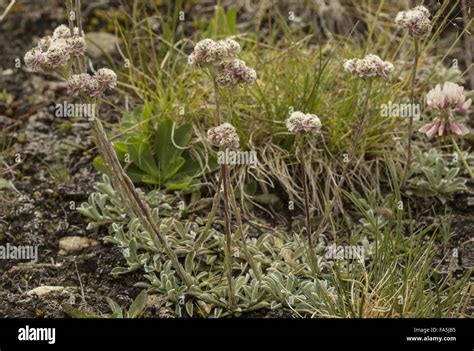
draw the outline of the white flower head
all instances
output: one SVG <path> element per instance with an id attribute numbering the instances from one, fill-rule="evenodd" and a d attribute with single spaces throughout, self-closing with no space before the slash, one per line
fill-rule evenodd
<path id="1" fill-rule="evenodd" d="M 70 53 L 73 55 L 82 56 L 85 54 L 87 48 L 85 38 L 80 36 L 74 36 L 66 39 L 66 43 L 68 44 Z"/>
<path id="2" fill-rule="evenodd" d="M 222 148 L 239 148 L 240 144 L 240 139 L 234 127 L 229 123 L 225 123 L 213 128 L 208 130 L 207 135 L 211 143 Z"/>
<path id="3" fill-rule="evenodd" d="M 100 96 L 103 93 L 104 89 L 96 78 L 87 73 L 80 74 L 76 74 L 71 76 L 68 80 L 68 89 L 71 94 L 75 95 L 79 95 L 92 98 Z"/>
<path id="4" fill-rule="evenodd" d="M 188 58 L 188 64 L 193 67 L 201 67 L 207 65 L 217 65 L 224 61 L 236 58 L 240 51 L 240 46 L 234 39 L 228 39 L 217 41 L 217 42 L 211 39 L 203 39 L 196 44 L 193 51 Z"/>
<path id="5" fill-rule="evenodd" d="M 357 76 L 361 78 L 366 78 L 379 76 L 387 80 L 389 79 L 392 73 L 394 68 L 393 64 L 387 61 L 383 61 L 379 56 L 373 54 L 369 54 L 361 59 L 357 58 L 346 60 L 344 61 L 343 66 L 344 70 L 353 75 Z"/>
<path id="6" fill-rule="evenodd" d="M 46 57 L 46 64 L 50 69 L 55 70 L 61 68 L 65 66 L 69 63 L 70 57 L 69 45 L 67 44 L 65 40 L 61 39 L 57 39 L 52 41 L 51 45 L 45 53 Z"/>
<path id="7" fill-rule="evenodd" d="M 40 50 L 42 49 L 37 48 L 33 48 L 26 53 L 24 57 L 24 61 L 27 67 L 31 68 L 34 71 L 39 71 L 43 69 L 46 62 L 46 57 L 45 53 Z"/>
<path id="8" fill-rule="evenodd" d="M 92 98 L 96 97 L 100 97 L 103 92 L 103 88 L 102 86 L 96 78 L 89 75 L 89 79 L 85 80 L 84 85 L 82 89 L 82 92 L 87 96 Z"/>
<path id="9" fill-rule="evenodd" d="M 226 88 L 230 88 L 234 86 L 239 83 L 238 79 L 231 70 L 224 69 L 220 69 L 216 75 L 216 82 L 219 87 Z"/>
<path id="10" fill-rule="evenodd" d="M 288 130 L 292 133 L 296 134 L 303 133 L 308 133 L 315 134 L 319 132 L 322 126 L 320 119 L 316 115 L 312 114 L 306 114 L 299 111 L 296 111 L 291 114 L 289 118 L 287 118 L 285 122 Z"/>
<path id="11" fill-rule="evenodd" d="M 429 19 L 430 14 L 428 9 L 423 6 L 419 6 L 407 11 L 402 11 L 397 14 L 395 21 L 398 27 L 409 30 L 410 35 L 416 37 L 424 37 L 428 35 L 432 29 L 432 25 Z"/>
<path id="12" fill-rule="evenodd" d="M 67 38 L 71 36 L 71 32 L 69 28 L 64 24 L 59 26 L 54 30 L 53 35 L 53 39 Z"/>
<path id="13" fill-rule="evenodd" d="M 113 70 L 106 68 L 102 68 L 97 71 L 95 75 L 95 79 L 100 83 L 101 87 L 103 90 L 116 88 L 117 82 L 117 76 Z"/>
<path id="14" fill-rule="evenodd" d="M 225 39 L 224 42 L 227 48 L 227 56 L 230 58 L 236 58 L 240 52 L 241 50 L 240 44 L 236 41 L 232 39 Z"/>
<path id="15" fill-rule="evenodd" d="M 85 73 L 81 73 L 83 74 L 75 74 L 71 76 L 68 80 L 68 88 L 69 92 L 73 95 L 77 95 L 84 91 L 84 87 L 86 86 L 88 80 L 92 78 L 89 74 Z"/>
<path id="16" fill-rule="evenodd" d="M 249 84 L 250 85 L 254 83 L 257 77 L 256 72 L 254 69 L 248 67 L 244 61 L 237 59 L 232 60 L 234 61 L 227 61 L 223 62 L 217 66 L 216 83 L 221 87 L 225 88 L 229 88 L 241 83 Z"/>
<path id="17" fill-rule="evenodd" d="M 46 52 L 49 48 L 51 44 L 52 39 L 50 36 L 46 36 L 42 38 L 41 38 L 38 43 L 38 47 L 42 52 Z"/>

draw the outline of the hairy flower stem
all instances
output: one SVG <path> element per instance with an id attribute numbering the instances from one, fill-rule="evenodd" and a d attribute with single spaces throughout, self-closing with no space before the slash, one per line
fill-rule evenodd
<path id="1" fill-rule="evenodd" d="M 217 190 L 214 196 L 211 210 L 208 216 L 208 219 L 201 235 L 194 245 L 195 249 L 199 248 L 207 239 L 209 236 L 210 232 L 210 228 L 218 211 L 222 182 L 222 177 L 219 177 L 218 183 Z"/>
<path id="2" fill-rule="evenodd" d="M 83 37 L 83 32 L 81 16 L 81 2 L 80 0 L 76 0 L 75 3 L 76 14 L 76 18 L 78 30 L 78 35 L 82 37 Z M 79 73 L 82 73 L 86 71 L 86 64 L 85 57 L 81 57 L 77 58 L 77 66 Z"/>
<path id="3" fill-rule="evenodd" d="M 170 259 L 177 274 L 189 289 L 193 284 L 192 279 L 179 262 L 175 253 L 168 244 L 165 237 L 161 232 L 159 228 L 159 221 L 146 203 L 141 199 L 132 182 L 123 169 L 118 159 L 112 144 L 108 139 L 101 122 L 98 118 L 92 118 L 91 123 L 92 131 L 100 154 L 104 160 L 106 168 L 114 186 L 124 203 L 129 215 L 138 219 L 143 228 L 151 234 L 157 236 L 166 253 Z"/>
<path id="4" fill-rule="evenodd" d="M 408 128 L 407 158 L 403 174 L 401 185 L 402 189 L 404 187 L 410 172 L 412 153 L 412 146 L 413 124 L 413 112 L 415 101 L 415 87 L 416 79 L 417 67 L 419 56 L 418 40 L 415 37 L 414 42 L 414 61 L 411 79 L 411 91 L 410 95 L 411 109 L 412 113 L 410 114 Z"/>
<path id="5" fill-rule="evenodd" d="M 238 236 L 240 236 L 243 251 L 246 258 L 250 266 L 258 280 L 261 281 L 262 277 L 259 270 L 253 257 L 250 253 L 247 246 L 245 234 L 242 221 L 241 208 L 237 206 L 237 202 L 235 197 L 235 193 L 232 187 L 230 185 L 229 189 L 230 199 L 230 208 L 235 210 L 235 215 L 237 223 L 238 229 L 238 235 L 234 235 L 234 240 L 237 240 Z M 229 175 L 229 185 L 231 182 L 229 173 Z"/>
<path id="6" fill-rule="evenodd" d="M 373 80 L 369 78 L 366 85 L 366 90 L 364 102 L 362 112 L 360 118 L 359 125 L 353 137 L 352 148 L 351 153 L 349 156 L 349 163 L 348 161 L 347 166 L 355 155 L 357 145 L 366 143 L 361 143 L 359 139 L 366 128 L 366 126 L 368 119 L 367 115 L 368 111 L 370 96 L 373 84 Z"/>
<path id="7" fill-rule="evenodd" d="M 73 19 L 75 18 L 77 19 L 79 15 L 78 13 L 74 13 L 74 17 L 72 16 L 74 11 L 73 0 L 66 0 L 66 6 L 69 29 L 70 29 L 71 37 L 74 33 L 74 24 Z"/>
<path id="8" fill-rule="evenodd" d="M 221 124 L 222 119 L 221 116 L 220 103 L 219 88 L 216 79 L 215 73 L 213 71 L 212 75 L 214 90 L 215 105 L 216 109 L 216 114 L 217 124 Z"/>
<path id="9" fill-rule="evenodd" d="M 229 304 L 231 309 L 233 309 L 235 305 L 235 301 L 233 281 L 232 272 L 232 239 L 230 218 L 229 207 L 229 193 L 228 189 L 229 175 L 229 170 L 228 165 L 222 163 L 220 177 L 222 178 L 223 186 L 224 217 L 225 233 L 226 239 L 225 262 L 226 260 L 227 277 L 229 285 Z"/>
<path id="10" fill-rule="evenodd" d="M 242 220 L 241 215 L 241 210 L 240 208 L 236 208 L 236 218 L 239 229 L 239 233 L 241 238 L 242 246 L 245 255 L 247 260 L 249 263 L 250 267 L 258 280 L 261 281 L 262 277 L 253 257 L 250 253 L 247 246 L 245 232 L 243 228 Z"/>
<path id="11" fill-rule="evenodd" d="M 451 140 L 455 148 L 457 153 L 463 164 L 466 170 L 472 179 L 474 179 L 474 174 L 471 168 L 464 157 L 463 154 L 455 140 L 455 138 L 451 136 Z"/>
<path id="12" fill-rule="evenodd" d="M 303 137 L 301 137 L 298 142 L 300 151 L 300 165 L 302 181 L 304 197 L 305 215 L 306 226 L 306 230 L 308 241 L 308 257 L 311 264 L 313 271 L 317 266 L 317 261 L 313 249 L 312 233 L 311 226 L 310 218 L 309 195 L 307 185 L 305 166 L 304 143 Z"/>
<path id="13" fill-rule="evenodd" d="M 310 219 L 309 196 L 307 187 L 307 183 L 305 167 L 305 163 L 303 146 L 303 142 L 300 142 L 300 165 L 302 181 L 304 195 L 305 215 L 306 225 L 306 229 L 308 240 L 309 247 L 312 248 L 313 246 L 312 239 L 312 235 Z"/>

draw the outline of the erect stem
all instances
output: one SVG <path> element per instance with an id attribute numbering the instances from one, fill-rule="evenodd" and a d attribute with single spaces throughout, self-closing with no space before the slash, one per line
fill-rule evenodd
<path id="1" fill-rule="evenodd" d="M 368 118 L 367 116 L 371 91 L 372 89 L 373 79 L 369 78 L 366 85 L 366 90 L 364 102 L 362 111 L 358 127 L 353 137 L 351 154 L 349 158 L 350 160 L 354 157 L 357 145 L 361 145 L 360 139 L 362 132 L 366 129 L 366 125 Z"/>
<path id="2" fill-rule="evenodd" d="M 229 195 L 228 191 L 229 171 L 227 164 L 221 164 L 221 175 L 223 183 L 223 189 L 224 211 L 224 221 L 226 241 L 225 260 L 227 273 L 227 277 L 229 285 L 229 300 L 230 308 L 233 309 L 235 301 L 232 272 L 232 239 L 229 209 Z"/>
<path id="3" fill-rule="evenodd" d="M 161 232 L 159 228 L 159 219 L 154 216 L 148 205 L 141 199 L 132 182 L 123 169 L 118 159 L 112 144 L 108 139 L 101 122 L 98 118 L 94 118 L 90 121 L 92 129 L 100 155 L 103 157 L 106 168 L 114 186 L 123 202 L 129 215 L 138 219 L 143 228 L 151 234 L 157 236 L 178 275 L 188 288 L 193 285 L 192 279 L 179 262 L 175 253 L 168 244 L 165 237 Z"/>
<path id="4" fill-rule="evenodd" d="M 414 42 L 414 61 L 411 79 L 411 92 L 410 97 L 411 109 L 410 107 L 411 112 L 409 118 L 408 131 L 407 158 L 403 174 L 402 182 L 401 183 L 401 187 L 404 187 L 410 172 L 412 153 L 412 145 L 413 125 L 415 97 L 415 88 L 417 68 L 418 61 L 419 55 L 418 41 L 415 37 Z"/>
<path id="5" fill-rule="evenodd" d="M 221 118 L 220 101 L 219 93 L 219 89 L 214 72 L 212 72 L 212 76 L 214 89 L 214 93 L 216 112 L 216 119 L 218 124 L 220 124 L 222 120 Z"/>
<path id="6" fill-rule="evenodd" d="M 71 0 L 66 0 L 66 6 L 68 23 L 70 31 L 71 37 L 74 33 L 73 34 L 74 25 L 73 21 L 71 18 L 71 13 L 73 10 L 73 1 Z M 77 13 L 75 17 L 77 20 Z"/>
<path id="7" fill-rule="evenodd" d="M 305 212 L 306 230 L 308 241 L 308 245 L 307 250 L 308 254 L 308 258 L 310 265 L 312 271 L 317 271 L 317 260 L 314 253 L 313 248 L 312 232 L 311 227 L 310 217 L 309 196 L 307 185 L 305 166 L 304 144 L 304 140 L 302 136 L 301 136 L 298 141 L 300 152 L 300 164 L 302 181 L 304 197 Z"/>
<path id="8" fill-rule="evenodd" d="M 300 153 L 300 164 L 302 181 L 304 196 L 305 213 L 306 225 L 306 229 L 308 240 L 309 247 L 311 248 L 313 247 L 312 240 L 312 235 L 310 219 L 309 197 L 307 185 L 305 166 L 305 158 L 303 146 L 303 139 L 301 138 L 299 143 Z"/>
<path id="9" fill-rule="evenodd" d="M 467 171 L 472 179 L 474 179 L 474 175 L 472 170 L 467 161 L 464 157 L 463 154 L 455 140 L 455 138 L 451 136 L 451 140 L 455 148 L 458 155 Z"/>
<path id="10" fill-rule="evenodd" d="M 207 221 L 203 231 L 201 235 L 194 245 L 195 249 L 199 248 L 207 239 L 209 237 L 210 229 L 216 215 L 218 209 L 220 197 L 222 181 L 222 177 L 220 175 L 219 177 L 217 189 L 217 190 L 214 196 L 210 213 L 209 213 Z"/>
<path id="11" fill-rule="evenodd" d="M 241 209 L 237 207 L 236 208 L 236 218 L 239 229 L 240 236 L 242 244 L 242 247 L 247 260 L 256 277 L 260 282 L 262 279 L 260 272 L 255 261 L 249 251 L 247 246 L 245 232 L 243 228 L 242 220 L 241 215 Z M 235 198 L 234 201 L 235 203 Z"/>
<path id="12" fill-rule="evenodd" d="M 78 30 L 78 35 L 82 37 L 83 35 L 82 23 L 81 14 L 81 1 L 79 0 L 75 0 L 75 4 L 76 18 Z M 80 74 L 86 71 L 86 65 L 85 56 L 81 56 L 83 57 L 77 57 L 78 70 Z"/>

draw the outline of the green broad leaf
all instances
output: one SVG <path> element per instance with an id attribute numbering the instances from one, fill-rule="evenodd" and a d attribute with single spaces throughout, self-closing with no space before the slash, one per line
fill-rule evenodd
<path id="1" fill-rule="evenodd" d="M 181 177 L 174 179 L 171 180 L 165 183 L 165 187 L 169 190 L 174 190 L 178 191 L 187 189 L 193 185 L 193 183 L 197 183 L 199 181 L 193 179 L 193 177 L 189 176 L 184 176 L 186 177 Z"/>
<path id="2" fill-rule="evenodd" d="M 130 157 L 134 164 L 138 166 L 142 170 L 148 174 L 153 175 L 158 177 L 160 173 L 158 166 L 157 166 L 149 144 L 145 139 L 135 136 L 131 136 L 133 137 L 128 138 L 128 149 Z"/>
<path id="3" fill-rule="evenodd" d="M 185 163 L 181 168 L 179 172 L 180 177 L 181 176 L 190 176 L 194 177 L 195 176 L 201 171 L 201 167 L 198 161 L 188 158 Z"/>
<path id="4" fill-rule="evenodd" d="M 121 122 L 121 126 L 123 130 L 123 135 L 128 136 L 136 135 L 137 136 L 144 136 L 148 134 L 148 121 L 151 121 L 152 115 L 152 103 L 148 103 L 142 106 L 138 106 L 131 111 L 127 112 L 123 114 Z"/>
<path id="5" fill-rule="evenodd" d="M 146 290 L 142 290 L 142 291 L 133 302 L 128 311 L 128 316 L 131 318 L 136 318 L 140 317 L 143 313 L 145 309 L 147 301 L 148 301 L 148 296 L 146 292 Z"/>
<path id="6" fill-rule="evenodd" d="M 183 157 L 179 157 L 175 159 L 174 163 L 168 165 L 166 169 L 162 169 L 162 173 L 161 174 L 164 182 L 171 179 L 172 178 L 176 175 L 177 175 L 180 170 L 186 162 L 186 161 Z"/>
<path id="7" fill-rule="evenodd" d="M 126 174 L 130 177 L 131 181 L 137 183 L 144 182 L 143 178 L 147 176 L 147 174 L 134 164 L 130 164 L 125 167 Z M 159 184 L 159 180 L 157 183 L 152 183 L 155 184 Z"/>
<path id="8" fill-rule="evenodd" d="M 192 136 L 192 124 L 186 123 L 175 129 L 173 135 L 173 121 L 167 117 L 159 121 L 155 139 L 155 153 L 159 159 L 160 169 L 164 180 L 171 178 L 179 169 L 184 163 L 180 158 L 184 150 L 183 148 L 188 144 Z"/>
<path id="9" fill-rule="evenodd" d="M 143 174 L 140 179 L 139 182 L 152 185 L 157 185 L 161 183 L 160 178 L 160 177 L 150 175 L 146 174 Z"/>
<path id="10" fill-rule="evenodd" d="M 127 147 L 127 143 L 123 142 L 114 142 L 113 145 L 115 151 L 120 162 L 126 163 L 125 156 L 127 152 L 128 148 Z"/>
<path id="11" fill-rule="evenodd" d="M 121 307 L 114 301 L 111 298 L 107 297 L 106 296 L 106 300 L 112 312 L 111 318 L 123 318 L 123 312 Z"/>

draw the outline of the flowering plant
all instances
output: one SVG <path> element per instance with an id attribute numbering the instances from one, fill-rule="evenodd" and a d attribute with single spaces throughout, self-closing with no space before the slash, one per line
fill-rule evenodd
<path id="1" fill-rule="evenodd" d="M 84 35 L 80 27 L 75 27 L 71 19 L 68 27 L 63 24 L 55 29 L 52 36 L 42 38 L 37 46 L 26 53 L 24 58 L 26 66 L 35 71 L 55 72 L 68 82 L 69 92 L 73 95 L 78 95 L 83 101 L 88 102 L 92 101 L 97 102 L 95 108 L 98 113 L 104 91 L 115 87 L 117 83 L 117 75 L 111 70 L 106 68 L 100 69 L 93 75 L 83 72 L 84 63 L 82 59 L 86 50 Z M 170 259 L 178 275 L 188 287 L 192 285 L 191 277 L 185 271 L 167 242 L 165 237 L 160 231 L 157 213 L 151 211 L 150 207 L 141 199 L 132 182 L 122 167 L 112 144 L 108 138 L 99 119 L 90 119 L 91 127 L 98 149 L 113 185 L 122 200 L 127 211 L 130 216 L 138 219 L 143 228 L 152 235 L 157 237 Z"/>

